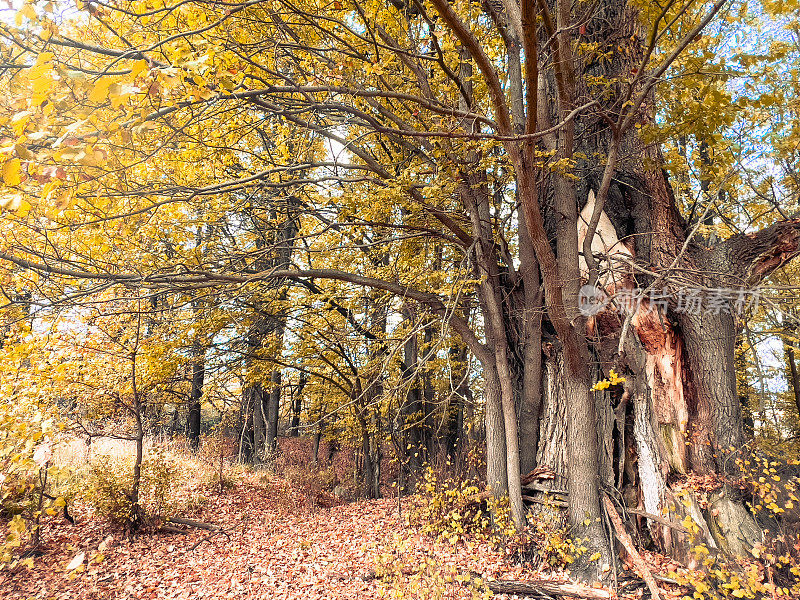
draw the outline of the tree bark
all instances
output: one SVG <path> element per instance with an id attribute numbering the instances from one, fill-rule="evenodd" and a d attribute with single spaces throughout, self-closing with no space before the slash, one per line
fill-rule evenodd
<path id="1" fill-rule="evenodd" d="M 786 355 L 786 360 L 788 368 L 788 374 L 789 386 L 791 390 L 798 413 L 800 416 L 800 373 L 797 366 L 797 362 L 795 354 L 795 348 L 794 344 L 796 343 L 795 334 L 796 328 L 792 326 L 786 326 L 784 346 Z"/>
<path id="2" fill-rule="evenodd" d="M 522 352 L 523 356 L 521 393 L 519 394 L 520 454 L 520 473 L 528 473 L 536 467 L 536 458 L 539 430 L 539 421 L 542 403 L 542 321 L 543 309 L 541 299 L 538 265 L 528 231 L 523 218 L 520 222 L 519 230 L 521 273 L 523 282 L 524 308 L 522 319 Z"/>
<path id="3" fill-rule="evenodd" d="M 292 413 L 290 427 L 288 433 L 289 437 L 298 437 L 300 434 L 299 426 L 303 403 L 303 392 L 309 376 L 305 370 L 300 370 L 298 383 L 292 394 Z"/>
<path id="4" fill-rule="evenodd" d="M 405 325 L 407 330 L 403 351 L 402 380 L 407 390 L 405 394 L 405 400 L 400 409 L 403 418 L 404 446 L 407 456 L 407 466 L 409 475 L 413 478 L 420 473 L 427 457 L 424 441 L 424 411 L 421 384 L 418 371 L 419 361 L 418 335 L 416 329 L 415 312 L 409 307 L 405 307 L 403 311 Z"/>
<path id="5" fill-rule="evenodd" d="M 201 406 L 205 373 L 205 349 L 198 338 L 195 338 L 192 348 L 191 379 L 191 387 L 189 399 L 187 426 L 187 436 L 190 449 L 196 451 L 200 445 L 201 423 Z"/>
<path id="6" fill-rule="evenodd" d="M 261 269 L 275 271 L 289 269 L 299 226 L 298 218 L 299 202 L 294 196 L 288 196 L 280 202 L 276 198 L 267 210 L 268 218 L 254 210 L 250 217 L 257 234 L 257 246 L 263 253 L 256 266 Z M 276 366 L 267 375 L 257 375 L 242 391 L 243 404 L 252 410 L 253 442 L 252 453 L 248 453 L 253 461 L 261 461 L 272 455 L 277 449 L 277 444 L 280 409 L 282 373 L 280 367 Z M 265 345 L 273 343 L 275 355 L 279 358 L 282 351 L 287 317 L 283 308 L 270 312 L 267 300 L 255 301 L 255 316 L 247 336 L 247 353 L 244 361 L 251 373 L 262 371 L 259 363 L 270 359 L 264 352 Z M 285 278 L 277 278 L 269 283 L 268 289 L 275 289 L 274 299 L 281 308 L 288 295 Z"/>

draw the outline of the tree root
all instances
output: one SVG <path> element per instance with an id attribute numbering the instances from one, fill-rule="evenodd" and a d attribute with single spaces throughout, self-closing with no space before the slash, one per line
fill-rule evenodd
<path id="1" fill-rule="evenodd" d="M 214 531 L 197 542 L 188 550 L 193 551 L 203 543 L 218 535 L 225 535 L 229 539 L 231 538 L 226 531 L 219 529 Z"/>
<path id="2" fill-rule="evenodd" d="M 156 530 L 161 533 L 179 534 L 188 535 L 190 532 L 187 530 L 175 527 L 168 525 L 163 525 Z"/>
<path id="3" fill-rule="evenodd" d="M 220 526 L 216 525 L 173 516 L 165 519 L 166 523 L 173 523 L 214 532 L 223 530 Z"/>

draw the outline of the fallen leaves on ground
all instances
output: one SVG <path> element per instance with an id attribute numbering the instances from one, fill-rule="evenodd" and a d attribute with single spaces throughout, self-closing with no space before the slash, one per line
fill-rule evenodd
<path id="1" fill-rule="evenodd" d="M 485 543 L 454 547 L 437 543 L 409 528 L 398 514 L 397 499 L 365 501 L 325 508 L 309 508 L 305 496 L 294 491 L 290 484 L 269 474 L 245 476 L 235 487 L 220 494 L 209 493 L 207 503 L 184 516 L 221 526 L 228 535 L 191 528 L 187 535 L 158 533 L 138 535 L 129 540 L 77 507 L 75 527 L 57 518 L 48 519 L 43 529 L 44 556 L 37 558 L 32 568 L 0 573 L 0 598 L 78 600 L 235 598 L 258 599 L 335 599 L 410 598 L 424 593 L 425 570 L 438 569 L 443 573 L 479 574 L 483 577 L 524 580 L 543 576 L 512 562 L 502 552 Z M 435 577 L 446 598 L 472 598 L 473 588 Z M 392 584 L 392 577 L 375 576 L 390 567 L 399 578 L 419 582 L 417 588 Z"/>

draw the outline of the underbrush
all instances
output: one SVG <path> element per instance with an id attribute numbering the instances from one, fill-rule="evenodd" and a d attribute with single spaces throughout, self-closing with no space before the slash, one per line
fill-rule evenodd
<path id="1" fill-rule="evenodd" d="M 147 437 L 144 441 L 144 457 L 142 462 L 137 507 L 133 506 L 134 460 L 135 446 L 131 441 L 111 438 L 94 438 L 89 445 L 79 438 L 64 438 L 53 449 L 53 474 L 48 482 L 48 495 L 66 500 L 67 504 L 77 503 L 86 506 L 92 516 L 105 522 L 113 528 L 126 529 L 159 524 L 163 518 L 204 505 L 208 493 L 219 493 L 236 485 L 235 474 L 225 462 L 226 452 L 230 453 L 228 441 L 208 438 L 200 452 L 191 452 L 182 438 L 166 439 Z"/>
<path id="2" fill-rule="evenodd" d="M 692 598 L 696 600 L 731 598 L 770 599 L 800 597 L 800 481 L 797 474 L 800 460 L 778 460 L 762 454 L 751 454 L 735 460 L 740 475 L 737 480 L 727 482 L 746 498 L 748 507 L 762 528 L 763 540 L 754 547 L 749 558 L 731 557 L 702 540 L 698 525 L 688 517 L 683 524 L 689 529 L 691 537 L 690 552 L 698 565 L 697 569 L 680 569 L 671 575 L 677 582 L 695 589 Z M 703 508 L 703 498 L 708 492 L 701 492 L 700 504 Z"/>
<path id="3" fill-rule="evenodd" d="M 496 499 L 488 490 L 481 492 L 480 483 L 477 479 L 466 479 L 428 468 L 418 485 L 419 499 L 414 505 L 409 515 L 409 524 L 428 537 L 453 545 L 484 541 L 502 550 L 512 559 L 529 565 L 534 568 L 564 569 L 585 551 L 579 541 L 571 538 L 564 512 L 553 502 L 543 501 L 543 505 L 532 514 L 528 526 L 521 532 L 517 531 L 512 519 L 507 495 Z"/>
<path id="4" fill-rule="evenodd" d="M 90 463 L 87 476 L 80 478 L 74 495 L 91 507 L 97 516 L 116 526 L 123 527 L 127 526 L 140 515 L 145 519 L 156 518 L 173 513 L 181 508 L 179 491 L 188 475 L 187 470 L 180 467 L 180 461 L 162 449 L 157 449 L 142 462 L 138 502 L 138 506 L 133 507 L 134 459 L 129 457 L 123 458 L 107 456 L 100 456 Z"/>
<path id="5" fill-rule="evenodd" d="M 496 499 L 490 490 L 484 490 L 479 480 L 454 469 L 446 462 L 434 468 L 429 467 L 424 470 L 417 484 L 417 494 L 411 501 L 406 524 L 439 547 L 450 548 L 449 552 L 472 554 L 479 548 L 491 548 L 512 561 L 532 570 L 540 569 L 557 570 L 565 568 L 586 550 L 576 541 L 571 540 L 563 509 L 546 501 L 530 520 L 530 525 L 522 532 L 517 531 L 512 520 L 507 496 Z M 386 596 L 392 598 L 417 598 L 427 600 L 450 598 L 480 599 L 493 597 L 482 578 L 436 556 L 436 552 L 420 552 L 414 545 L 413 537 L 397 535 L 376 557 L 376 574 L 381 580 Z"/>
<path id="6" fill-rule="evenodd" d="M 378 554 L 375 561 L 375 575 L 380 581 L 384 597 L 400 600 L 411 598 L 419 600 L 439 600 L 461 598 L 475 600 L 487 600 L 494 595 L 484 585 L 481 579 L 459 569 L 456 565 L 442 561 L 429 553 L 418 553 L 408 539 L 396 535 L 388 547 Z"/>
<path id="7" fill-rule="evenodd" d="M 301 438 L 286 438 L 281 441 L 280 451 L 271 463 L 271 471 L 291 484 L 299 495 L 303 497 L 306 507 L 328 507 L 352 497 L 354 492 L 342 485 L 339 474 L 346 465 L 341 464 L 347 458 L 343 455 L 338 457 L 338 465 L 335 460 L 314 463 L 311 459 L 311 449 L 309 441 Z"/>
<path id="8" fill-rule="evenodd" d="M 14 566 L 20 559 L 20 554 L 29 540 L 38 541 L 40 520 L 45 516 L 57 512 L 64 504 L 64 499 L 50 493 L 51 483 L 59 468 L 52 463 L 52 444 L 61 427 L 52 411 L 43 409 L 34 403 L 15 397 L 11 388 L 5 390 L 0 385 L 0 519 L 8 521 L 0 541 L 0 569 Z"/>

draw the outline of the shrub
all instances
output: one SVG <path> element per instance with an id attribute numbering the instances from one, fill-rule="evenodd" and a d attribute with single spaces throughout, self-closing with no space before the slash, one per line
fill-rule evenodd
<path id="1" fill-rule="evenodd" d="M 337 500 L 332 494 L 338 485 L 338 480 L 331 464 L 325 467 L 309 465 L 310 466 L 288 466 L 284 468 L 282 476 L 294 486 L 298 492 L 305 496 L 308 506 L 330 506 Z"/>
<path id="2" fill-rule="evenodd" d="M 684 600 L 699 600 L 729 598 L 779 598 L 800 597 L 800 525 L 795 507 L 800 491 L 797 477 L 793 475 L 800 460 L 781 461 L 765 456 L 751 455 L 736 460 L 741 477 L 730 483 L 750 497 L 749 507 L 759 520 L 766 525 L 763 542 L 752 549 L 753 559 L 733 558 L 709 547 L 698 539 L 699 527 L 689 516 L 683 522 L 692 535 L 690 550 L 699 565 L 699 569 L 679 569 L 670 575 L 679 583 L 694 588 L 693 597 L 686 596 Z"/>
<path id="3" fill-rule="evenodd" d="M 441 475 L 429 467 L 424 473 L 418 488 L 421 497 L 410 513 L 410 523 L 429 537 L 455 545 L 469 538 L 487 541 L 493 545 L 503 548 L 506 554 L 522 561 L 531 561 L 537 566 L 545 565 L 551 568 L 564 568 L 585 552 L 580 540 L 571 538 L 565 516 L 555 502 L 547 503 L 529 518 L 529 526 L 521 532 L 517 531 L 513 521 L 507 496 L 499 498 L 480 492 L 477 481 Z"/>
<path id="4" fill-rule="evenodd" d="M 309 461 L 310 447 L 308 441 L 301 438 L 288 438 L 281 441 L 281 447 L 275 459 L 271 464 L 271 470 L 277 475 L 289 482 L 299 494 L 304 497 L 307 506 L 330 506 L 339 500 L 333 493 L 341 483 L 334 464 L 314 464 Z"/>
<path id="5" fill-rule="evenodd" d="M 410 512 L 409 518 L 412 525 L 416 526 L 425 535 L 454 544 L 463 541 L 464 537 L 470 534 L 485 533 L 492 522 L 489 512 L 483 509 L 481 503 L 473 500 L 480 492 L 477 481 L 445 476 L 428 467 L 423 473 L 422 478 L 418 484 L 418 492 L 421 496 L 421 502 L 415 504 Z"/>
<path id="6" fill-rule="evenodd" d="M 544 505 L 536 511 L 535 517 L 529 519 L 529 537 L 530 541 L 529 552 L 531 558 L 537 567 L 544 566 L 555 569 L 565 568 L 572 563 L 585 552 L 585 548 L 580 544 L 580 540 L 571 538 L 565 512 L 558 507 L 554 502 L 548 502 L 550 496 L 546 496 Z"/>
<path id="7" fill-rule="evenodd" d="M 474 600 L 489 600 L 493 595 L 480 579 L 473 580 L 471 573 L 461 572 L 457 565 L 443 562 L 434 555 L 416 551 L 411 541 L 395 535 L 392 541 L 377 554 L 375 561 L 375 573 L 380 583 L 383 597 L 404 600 L 410 598 L 421 600 L 441 600 L 458 597 L 470 597 Z"/>
<path id="8" fill-rule="evenodd" d="M 36 533 L 42 513 L 53 513 L 65 503 L 62 498 L 44 501 L 48 478 L 52 479 L 57 469 L 51 464 L 53 438 L 60 427 L 53 415 L 41 409 L 34 403 L 10 395 L 0 400 L 0 516 L 10 519 L 5 533 L 0 540 L 0 568 L 7 564 L 13 567 L 17 560 L 17 551 L 24 546 L 31 535 L 36 543 Z M 6 390 L 0 389 L 0 396 Z"/>
<path id="9" fill-rule="evenodd" d="M 77 494 L 90 505 L 100 517 L 108 520 L 116 526 L 130 526 L 134 515 L 132 503 L 132 492 L 134 480 L 134 460 L 129 458 L 114 458 L 106 456 L 99 456 L 92 462 L 88 476 Z M 163 450 L 157 449 L 142 462 L 139 495 L 139 507 L 141 515 L 155 517 L 165 515 L 177 509 L 175 492 L 181 483 L 177 461 L 168 456 Z"/>

